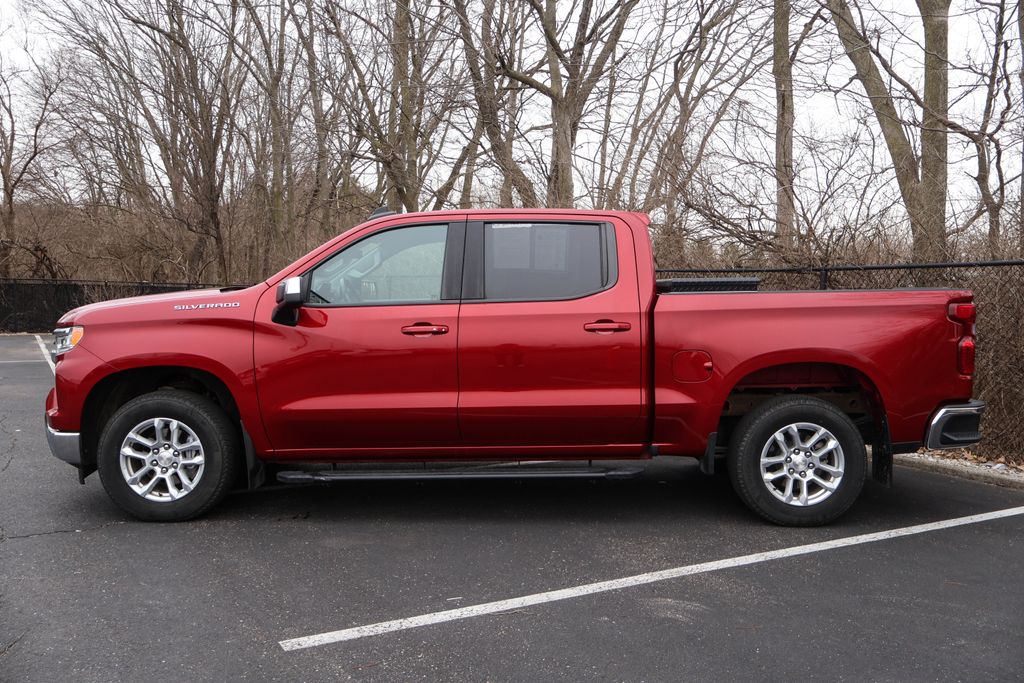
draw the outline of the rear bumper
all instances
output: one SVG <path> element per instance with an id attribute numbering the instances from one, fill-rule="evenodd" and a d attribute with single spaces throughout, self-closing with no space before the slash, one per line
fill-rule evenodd
<path id="1" fill-rule="evenodd" d="M 47 424 L 46 429 L 47 440 L 51 453 L 57 458 L 77 467 L 81 465 L 80 438 L 80 432 L 63 432 L 54 429 Z"/>
<path id="2" fill-rule="evenodd" d="M 947 405 L 936 411 L 929 422 L 925 438 L 925 446 L 929 449 L 944 449 L 963 448 L 974 444 L 981 440 L 980 425 L 981 417 L 985 409 L 985 405 L 982 401 L 972 400 L 967 403 Z"/>

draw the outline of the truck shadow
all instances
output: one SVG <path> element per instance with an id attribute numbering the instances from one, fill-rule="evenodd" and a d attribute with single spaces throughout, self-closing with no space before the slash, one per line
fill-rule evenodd
<path id="1" fill-rule="evenodd" d="M 695 460 L 684 458 L 663 458 L 653 461 L 639 477 L 626 480 L 507 480 L 352 482 L 299 486 L 279 486 L 232 494 L 203 519 L 277 522 L 308 519 L 332 523 L 382 523 L 447 522 L 479 525 L 510 523 L 542 526 L 549 523 L 611 524 L 634 528 L 657 521 L 658 526 L 695 529 L 704 525 L 725 532 L 739 527 L 785 530 L 759 518 L 741 503 L 723 472 L 711 477 L 701 473 Z M 842 517 L 826 527 L 832 533 L 897 527 L 1021 504 L 1021 492 L 920 471 L 899 470 L 895 486 L 889 488 L 868 479 L 858 500 Z"/>
<path id="2" fill-rule="evenodd" d="M 726 476 L 706 476 L 699 471 L 695 460 L 681 458 L 652 463 L 640 476 L 624 480 L 584 480 L 560 479 L 442 481 L 438 480 L 381 482 L 361 481 L 293 486 L 274 486 L 232 494 L 208 516 L 212 518 L 317 519 L 338 521 L 369 520 L 453 520 L 539 522 L 558 520 L 623 521 L 657 518 L 694 522 L 694 518 L 750 518 L 750 514 L 734 494 Z"/>

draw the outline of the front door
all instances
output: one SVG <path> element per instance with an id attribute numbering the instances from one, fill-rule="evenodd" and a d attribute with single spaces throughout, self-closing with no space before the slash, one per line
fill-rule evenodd
<path id="1" fill-rule="evenodd" d="M 451 447 L 460 445 L 457 418 L 458 377 L 456 356 L 460 277 L 451 277 L 461 266 L 464 223 L 391 226 L 361 237 L 309 269 L 309 293 L 295 326 L 273 323 L 274 291 L 263 295 L 256 316 L 254 351 L 257 389 L 267 433 L 277 456 L 321 456 L 326 459 L 373 455 L 410 447 Z"/>

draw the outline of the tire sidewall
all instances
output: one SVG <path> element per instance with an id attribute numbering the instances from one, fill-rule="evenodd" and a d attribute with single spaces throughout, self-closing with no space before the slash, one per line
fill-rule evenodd
<path id="1" fill-rule="evenodd" d="M 793 398 L 766 404 L 748 415 L 738 424 L 737 433 L 738 440 L 730 450 L 729 459 L 730 476 L 737 491 L 750 508 L 770 521 L 786 525 L 809 526 L 824 524 L 835 519 L 848 509 L 860 494 L 866 476 L 867 458 L 863 437 L 850 419 L 831 404 L 812 398 Z M 761 451 L 774 433 L 783 427 L 796 422 L 811 422 L 827 428 L 839 440 L 844 456 L 844 472 L 839 487 L 827 498 L 820 503 L 803 507 L 789 505 L 773 496 L 764 483 L 760 467 Z"/>
<path id="2" fill-rule="evenodd" d="M 114 414 L 103 430 L 98 444 L 97 466 L 101 481 L 107 493 L 116 504 L 134 516 L 147 521 L 181 521 L 199 515 L 219 500 L 226 491 L 227 480 L 232 470 L 231 460 L 234 456 L 234 445 L 225 432 L 226 417 L 217 405 L 200 396 L 174 391 L 161 391 L 145 395 L 128 402 Z M 123 441 L 131 429 L 140 423 L 155 417 L 165 417 L 181 421 L 194 431 L 202 444 L 204 455 L 204 467 L 202 476 L 193 490 L 178 500 L 161 502 L 147 500 L 132 490 L 125 480 L 120 467 L 120 451 Z"/>

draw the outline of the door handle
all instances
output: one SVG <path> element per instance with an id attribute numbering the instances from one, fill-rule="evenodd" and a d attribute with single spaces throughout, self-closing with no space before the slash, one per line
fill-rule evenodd
<path id="1" fill-rule="evenodd" d="M 436 325 L 428 323 L 414 323 L 414 324 L 401 327 L 401 333 L 412 336 L 426 336 L 446 334 L 449 330 L 448 326 L 444 325 Z"/>
<path id="2" fill-rule="evenodd" d="M 584 330 L 592 332 L 603 333 L 610 333 L 614 332 L 627 331 L 631 329 L 631 324 L 628 322 L 619 322 L 608 320 L 600 320 L 593 322 L 584 324 Z"/>

